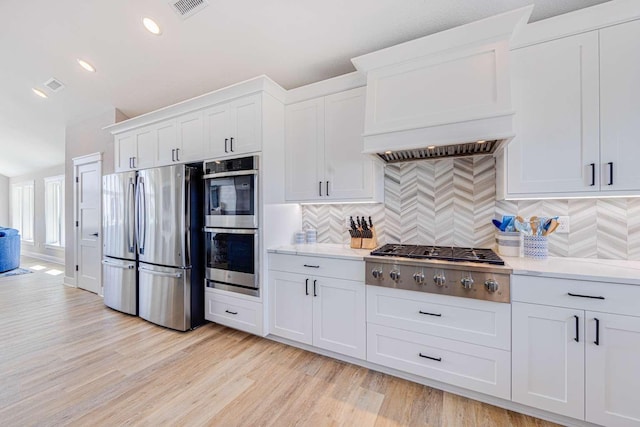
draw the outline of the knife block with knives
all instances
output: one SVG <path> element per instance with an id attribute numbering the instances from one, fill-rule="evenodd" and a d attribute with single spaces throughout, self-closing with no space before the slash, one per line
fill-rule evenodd
<path id="1" fill-rule="evenodd" d="M 350 216 L 350 223 L 351 227 L 349 231 L 351 238 L 350 248 L 362 249 L 373 249 L 378 246 L 375 228 L 372 223 L 371 217 L 368 218 L 368 224 L 364 216 L 363 215 L 360 221 L 360 217 L 356 217 L 357 223 Z"/>

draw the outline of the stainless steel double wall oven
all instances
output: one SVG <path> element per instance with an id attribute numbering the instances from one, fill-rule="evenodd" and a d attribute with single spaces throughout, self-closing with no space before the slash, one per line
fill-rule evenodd
<path id="1" fill-rule="evenodd" d="M 207 287 L 221 289 L 255 296 L 259 296 L 259 203 L 258 182 L 259 172 L 257 155 L 235 159 L 204 161 L 205 211 L 205 227 L 206 265 L 205 282 Z"/>

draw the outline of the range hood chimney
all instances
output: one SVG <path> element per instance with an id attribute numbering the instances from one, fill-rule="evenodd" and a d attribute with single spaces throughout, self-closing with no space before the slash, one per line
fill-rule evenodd
<path id="1" fill-rule="evenodd" d="M 377 155 L 386 162 L 399 162 L 424 159 L 490 154 L 514 137 L 509 72 L 509 42 L 517 30 L 527 23 L 534 6 L 528 6 L 388 48 L 352 59 L 356 69 L 367 74 L 366 109 L 363 152 Z"/>

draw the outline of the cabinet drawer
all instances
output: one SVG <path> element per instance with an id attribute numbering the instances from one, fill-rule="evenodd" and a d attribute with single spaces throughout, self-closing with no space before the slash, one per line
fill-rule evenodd
<path id="1" fill-rule="evenodd" d="M 224 295 L 216 294 L 207 291 L 205 295 L 205 318 L 210 321 L 257 335 L 264 335 L 263 330 L 263 306 L 261 303 L 249 301 Z"/>
<path id="2" fill-rule="evenodd" d="M 523 276 L 512 276 L 511 289 L 513 301 L 525 302 L 594 311 L 639 316 L 638 302 L 640 298 L 640 286 L 600 282 L 592 282 L 576 280 Z"/>
<path id="3" fill-rule="evenodd" d="M 373 286 L 367 286 L 367 321 L 381 325 L 423 333 L 506 350 L 510 350 L 511 336 L 511 304 L 484 301 Z"/>
<path id="4" fill-rule="evenodd" d="M 505 399 L 510 399 L 510 383 L 511 375 L 510 352 L 446 339 L 368 323 L 367 328 L 367 360 L 371 362 L 449 384 L 480 392 Z"/>
<path id="5" fill-rule="evenodd" d="M 276 254 L 272 252 L 269 256 L 269 269 L 316 276 L 331 277 L 348 280 L 364 281 L 364 261 L 339 259 L 298 255 Z"/>

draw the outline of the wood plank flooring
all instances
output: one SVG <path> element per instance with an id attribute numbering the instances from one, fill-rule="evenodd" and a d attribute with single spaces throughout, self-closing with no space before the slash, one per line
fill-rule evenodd
<path id="1" fill-rule="evenodd" d="M 189 333 L 175 332 L 106 308 L 96 294 L 62 285 L 62 275 L 52 276 L 43 271 L 0 279 L 0 426 L 94 425 L 103 426 L 133 425 L 150 426 L 520 426 L 549 426 L 553 424 L 488 405 L 210 323 Z M 23 257 L 22 267 L 41 266 L 63 270 L 61 266 Z"/>

